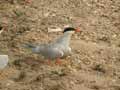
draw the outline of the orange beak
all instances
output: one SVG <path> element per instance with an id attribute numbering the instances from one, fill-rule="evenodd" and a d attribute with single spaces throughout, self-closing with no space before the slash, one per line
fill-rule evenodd
<path id="1" fill-rule="evenodd" d="M 77 29 L 74 31 L 79 32 L 80 32 L 80 29 Z"/>

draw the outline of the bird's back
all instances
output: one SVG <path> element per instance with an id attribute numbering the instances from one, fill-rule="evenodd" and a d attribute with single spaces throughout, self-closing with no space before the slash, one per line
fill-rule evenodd
<path id="1" fill-rule="evenodd" d="M 59 48 L 55 47 L 49 46 L 45 48 L 41 53 L 44 57 L 45 55 L 45 58 L 52 59 L 61 58 L 63 55 L 63 53 Z"/>
<path id="2" fill-rule="evenodd" d="M 33 46 L 29 45 L 33 52 L 36 53 L 43 55 L 44 57 L 50 59 L 61 58 L 61 57 L 69 55 L 71 52 L 71 48 L 69 47 L 69 43 L 71 36 L 69 33 L 66 33 L 60 37 L 55 41 L 50 43 L 51 44 L 47 44 L 33 45 L 35 46 L 31 45 Z"/>
<path id="3" fill-rule="evenodd" d="M 40 54 L 44 56 L 44 58 L 48 59 L 52 59 L 61 58 L 63 56 L 63 52 L 58 48 L 60 47 L 54 47 L 54 45 L 52 44 L 43 44 L 35 45 L 27 44 L 27 47 L 31 49 L 33 53 L 35 53 Z"/>

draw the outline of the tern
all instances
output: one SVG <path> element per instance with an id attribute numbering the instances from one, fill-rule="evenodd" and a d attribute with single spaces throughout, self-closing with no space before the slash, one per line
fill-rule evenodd
<path id="1" fill-rule="evenodd" d="M 40 44 L 36 45 L 32 44 L 25 44 L 25 47 L 30 49 L 33 53 L 39 54 L 43 56 L 44 56 L 45 59 L 50 60 L 56 60 L 54 59 L 58 60 L 55 62 L 58 63 L 60 62 L 60 58 L 62 58 L 66 57 L 70 55 L 72 51 L 71 50 L 70 44 L 71 36 L 76 32 L 80 32 L 80 29 L 76 29 L 72 27 L 68 27 L 63 30 L 63 35 L 58 38 L 54 41 L 50 42 L 52 43 L 44 44 Z"/>

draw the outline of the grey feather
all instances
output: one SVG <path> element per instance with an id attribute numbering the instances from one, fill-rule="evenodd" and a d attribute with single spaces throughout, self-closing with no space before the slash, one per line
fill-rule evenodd
<path id="1" fill-rule="evenodd" d="M 53 42 L 52 42 L 48 44 L 43 44 L 37 45 L 27 44 L 26 43 L 24 47 L 29 48 L 31 49 L 33 53 L 41 54 L 42 55 L 46 58 L 48 59 L 52 59 L 61 58 L 70 54 L 71 52 L 71 48 L 69 46 L 70 41 L 71 37 L 71 34 L 69 33 L 64 33 L 64 35 L 59 38 Z"/>

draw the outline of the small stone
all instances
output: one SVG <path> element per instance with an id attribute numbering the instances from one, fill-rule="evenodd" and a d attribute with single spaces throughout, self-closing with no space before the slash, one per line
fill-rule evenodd
<path id="1" fill-rule="evenodd" d="M 3 31 L 3 27 L 0 27 L 0 35 Z"/>
<path id="2" fill-rule="evenodd" d="M 8 55 L 0 55 L 0 69 L 4 69 L 7 65 L 9 60 Z"/>
<path id="3" fill-rule="evenodd" d="M 64 25 L 64 28 L 70 27 L 72 25 Z"/>
<path id="4" fill-rule="evenodd" d="M 78 39 L 80 38 L 76 35 L 74 35 L 75 40 L 76 39 Z"/>
<path id="5" fill-rule="evenodd" d="M 62 29 L 58 27 L 54 27 L 52 28 L 48 28 L 48 32 L 57 32 L 62 31 Z"/>
<path id="6" fill-rule="evenodd" d="M 14 84 L 14 81 L 8 81 L 6 84 L 6 86 L 11 86 L 9 85 Z"/>
<path id="7" fill-rule="evenodd" d="M 116 38 L 118 36 L 115 34 L 111 37 Z"/>
<path id="8" fill-rule="evenodd" d="M 72 85 L 74 85 L 76 84 L 72 81 L 70 81 L 71 86 Z"/>
<path id="9" fill-rule="evenodd" d="M 51 12 L 48 12 L 44 14 L 44 17 L 48 17 L 50 13 Z"/>
<path id="10" fill-rule="evenodd" d="M 3 31 L 2 29 L 0 32 L 0 35 Z"/>

